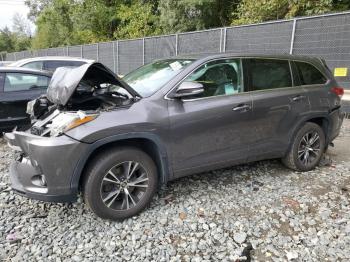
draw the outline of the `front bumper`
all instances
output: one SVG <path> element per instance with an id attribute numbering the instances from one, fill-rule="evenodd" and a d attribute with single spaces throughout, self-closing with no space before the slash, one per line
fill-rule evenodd
<path id="1" fill-rule="evenodd" d="M 72 178 L 74 171 L 81 156 L 87 147 L 87 145 L 63 135 L 59 137 L 43 137 L 37 136 L 24 132 L 5 133 L 4 137 L 8 143 L 17 153 L 17 159 L 10 165 L 10 175 L 11 187 L 17 193 L 35 199 L 52 202 L 72 202 L 76 200 L 77 196 L 78 188 L 72 187 Z"/>

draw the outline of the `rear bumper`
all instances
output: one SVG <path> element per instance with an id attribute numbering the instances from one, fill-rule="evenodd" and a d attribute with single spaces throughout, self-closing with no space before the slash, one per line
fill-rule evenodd
<path id="1" fill-rule="evenodd" d="M 4 137 L 8 143 L 18 154 L 17 159 L 11 163 L 10 170 L 10 176 L 11 186 L 14 192 L 27 197 L 44 201 L 55 202 L 72 202 L 76 200 L 78 189 L 72 187 L 72 178 L 74 170 L 87 145 L 63 135 L 59 137 L 42 137 L 36 136 L 23 132 L 16 132 L 6 133 Z"/>
<path id="2" fill-rule="evenodd" d="M 345 114 L 340 108 L 331 112 L 329 116 L 330 123 L 329 128 L 330 129 L 329 132 L 328 140 L 329 144 L 331 142 L 339 135 L 341 128 L 345 115 Z"/>

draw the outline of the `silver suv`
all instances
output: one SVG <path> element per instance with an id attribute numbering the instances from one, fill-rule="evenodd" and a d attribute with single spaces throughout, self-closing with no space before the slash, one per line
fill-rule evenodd
<path id="1" fill-rule="evenodd" d="M 340 101 L 344 91 L 337 83 L 322 59 L 293 56 L 238 56 L 227 54 L 220 54 L 203 57 L 179 57 L 160 60 L 144 66 L 120 79 L 100 63 L 89 63 L 75 69 L 59 68 L 54 73 L 46 95 L 29 103 L 28 108 L 34 123 L 29 131 L 7 133 L 5 137 L 10 145 L 18 152 L 18 158 L 11 164 L 10 175 L 13 190 L 28 197 L 46 201 L 74 201 L 80 191 L 92 210 L 100 217 L 111 219 L 123 219 L 137 214 L 149 204 L 159 185 L 186 175 L 258 160 L 280 158 L 287 167 L 300 171 L 309 171 L 317 166 L 324 152 L 338 134 L 343 120 Z"/>
<path id="2" fill-rule="evenodd" d="M 23 59 L 19 60 L 8 65 L 8 66 L 15 67 L 21 67 L 31 69 L 42 70 L 54 72 L 58 67 L 77 67 L 82 65 L 86 63 L 92 63 L 94 60 L 80 58 L 76 57 L 58 56 L 47 56 L 43 57 L 39 57 Z"/>

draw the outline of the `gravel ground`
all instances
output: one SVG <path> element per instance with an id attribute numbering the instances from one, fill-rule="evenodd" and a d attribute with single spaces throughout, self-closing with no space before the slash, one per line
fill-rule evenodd
<path id="1" fill-rule="evenodd" d="M 332 161 L 311 172 L 301 173 L 291 171 L 283 167 L 279 161 L 265 161 L 201 174 L 174 181 L 161 191 L 148 209 L 138 216 L 121 222 L 110 222 L 95 217 L 81 201 L 73 204 L 51 204 L 27 199 L 13 194 L 9 188 L 8 165 L 14 155 L 0 138 L 0 259 L 8 261 L 83 261 L 87 260 L 124 261 L 200 261 L 208 260 L 243 261 L 251 259 L 257 261 L 283 261 L 287 260 L 304 261 L 350 261 L 350 149 L 350 119 L 344 123 L 341 135 L 336 142 L 336 147 L 330 150 L 328 154 Z"/>

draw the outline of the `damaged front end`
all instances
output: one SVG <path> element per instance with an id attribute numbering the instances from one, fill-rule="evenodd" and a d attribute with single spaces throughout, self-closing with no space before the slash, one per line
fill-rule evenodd
<path id="1" fill-rule="evenodd" d="M 33 125 L 30 130 L 31 134 L 43 136 L 55 137 L 69 130 L 91 121 L 97 118 L 101 112 L 113 110 L 119 107 L 129 106 L 141 97 L 130 87 L 120 79 L 119 79 L 108 69 L 99 63 L 91 63 L 74 69 L 68 68 L 58 68 L 55 72 L 51 81 L 46 95 L 32 101 L 28 103 L 27 112 L 31 117 Z"/>
<path id="2" fill-rule="evenodd" d="M 78 190 L 77 185 L 72 184 L 72 177 L 81 157 L 88 149 L 89 145 L 65 134 L 68 131 L 93 121 L 106 111 L 115 110 L 122 107 L 129 107 L 140 99 L 139 95 L 125 83 L 100 63 L 90 63 L 77 68 L 58 68 L 52 78 L 46 95 L 28 103 L 27 112 L 31 115 L 32 125 L 30 129 L 24 132 L 16 131 L 3 135 L 9 145 L 16 151 L 17 157 L 10 167 L 10 175 L 11 185 L 14 191 L 31 198 L 47 201 L 63 202 L 75 200 Z"/>

